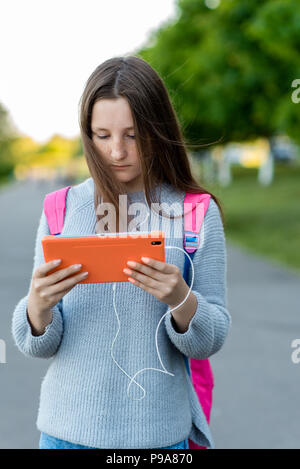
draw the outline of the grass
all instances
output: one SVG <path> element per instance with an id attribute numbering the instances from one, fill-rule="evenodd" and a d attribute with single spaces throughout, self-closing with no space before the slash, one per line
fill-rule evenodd
<path id="1" fill-rule="evenodd" d="M 300 274 L 300 163 L 296 164 L 292 167 L 281 163 L 275 165 L 274 180 L 270 186 L 261 186 L 257 180 L 257 170 L 244 168 L 236 166 L 233 167 L 233 181 L 231 186 L 221 187 L 217 184 L 204 184 L 204 186 L 220 199 L 225 214 L 225 231 L 227 239 L 234 242 L 250 251 L 261 255 L 284 266 L 290 267 Z"/>

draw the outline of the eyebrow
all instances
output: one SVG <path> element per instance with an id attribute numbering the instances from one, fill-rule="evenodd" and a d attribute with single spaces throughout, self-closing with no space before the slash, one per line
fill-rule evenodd
<path id="1" fill-rule="evenodd" d="M 95 131 L 99 131 L 104 130 L 102 131 L 107 131 L 108 129 L 97 127 L 94 128 Z M 132 126 L 131 127 L 127 127 L 122 130 L 130 130 L 135 128 Z"/>

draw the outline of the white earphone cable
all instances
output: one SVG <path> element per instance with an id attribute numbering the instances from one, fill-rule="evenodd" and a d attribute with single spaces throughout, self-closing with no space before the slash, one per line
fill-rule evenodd
<path id="1" fill-rule="evenodd" d="M 113 303 L 119 327 L 116 335 L 112 343 L 111 350 L 111 355 L 113 360 L 116 364 L 127 377 L 131 379 L 127 389 L 127 395 L 133 400 L 142 400 L 145 396 L 145 390 L 140 384 L 135 381 L 135 377 L 140 373 L 145 370 L 152 370 L 157 371 L 168 374 L 171 376 L 175 376 L 174 374 L 167 371 L 163 364 L 159 353 L 157 341 L 157 336 L 159 327 L 163 319 L 166 315 L 168 313 L 175 310 L 181 306 L 186 300 L 191 292 L 194 280 L 194 268 L 192 260 L 188 253 L 183 249 L 179 247 L 175 246 L 165 246 L 166 249 L 170 248 L 174 248 L 179 250 L 183 252 L 188 258 L 190 262 L 192 270 L 192 276 L 191 285 L 187 294 L 184 300 L 178 305 L 174 308 L 170 309 L 163 315 L 158 324 L 156 329 L 155 338 L 156 348 L 159 360 L 163 369 L 151 368 L 144 368 L 140 370 L 131 378 L 122 367 L 118 364 L 113 355 L 113 346 L 116 339 L 118 335 L 120 328 L 120 322 L 116 308 L 115 302 L 116 282 L 113 285 Z M 132 383 L 133 382 L 143 390 L 144 394 L 141 398 L 137 399 L 133 399 L 129 396 L 128 391 Z"/>

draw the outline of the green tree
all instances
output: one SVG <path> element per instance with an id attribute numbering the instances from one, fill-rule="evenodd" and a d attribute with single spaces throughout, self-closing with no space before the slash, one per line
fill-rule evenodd
<path id="1" fill-rule="evenodd" d="M 176 20 L 167 22 L 151 35 L 147 44 L 136 53 L 149 62 L 160 74 L 166 84 L 175 107 L 182 122 L 185 136 L 190 142 L 211 141 L 221 138 L 223 142 L 250 139 L 262 136 L 269 137 L 277 133 L 285 133 L 299 141 L 300 106 L 292 102 L 292 82 L 300 76 L 300 36 L 299 32 L 300 16 L 300 3 L 293 0 L 222 0 L 220 6 L 214 10 L 207 8 L 203 1 L 195 0 L 178 0 Z"/>

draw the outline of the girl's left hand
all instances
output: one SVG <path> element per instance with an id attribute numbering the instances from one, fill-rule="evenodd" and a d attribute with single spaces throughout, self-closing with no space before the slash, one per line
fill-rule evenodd
<path id="1" fill-rule="evenodd" d="M 156 298 L 172 307 L 174 307 L 181 303 L 187 295 L 189 288 L 184 279 L 179 268 L 176 265 L 170 264 L 153 259 L 142 257 L 143 265 L 137 262 L 129 261 L 127 263 L 130 268 L 123 269 L 124 273 L 129 275 L 128 280 L 135 285 L 150 293 Z"/>

